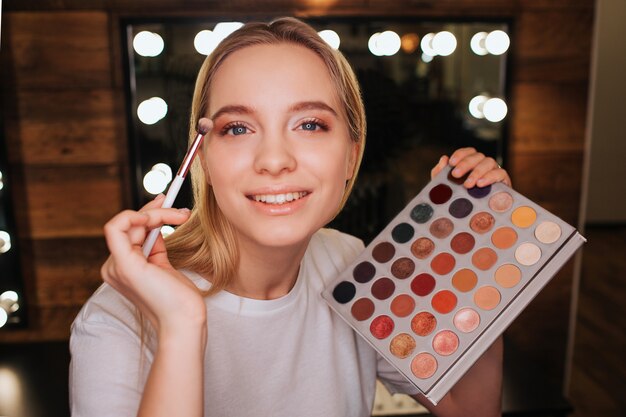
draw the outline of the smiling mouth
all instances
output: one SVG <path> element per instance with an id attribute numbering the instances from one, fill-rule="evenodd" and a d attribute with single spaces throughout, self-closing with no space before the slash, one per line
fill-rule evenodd
<path id="1" fill-rule="evenodd" d="M 246 196 L 251 200 L 267 204 L 278 205 L 284 204 L 303 198 L 310 193 L 302 190 L 301 192 L 293 192 L 278 194 L 264 194 L 252 195 Z"/>

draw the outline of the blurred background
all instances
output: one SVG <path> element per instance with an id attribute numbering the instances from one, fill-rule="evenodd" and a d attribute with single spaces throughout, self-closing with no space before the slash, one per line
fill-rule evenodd
<path id="1" fill-rule="evenodd" d="M 620 301 L 626 294 L 626 180 L 626 136 L 624 132 L 626 85 L 626 3 L 620 0 L 284 0 L 165 0 L 141 1 L 119 0 L 29 0 L 1 3 L 0 76 L 2 116 L 0 120 L 0 417 L 69 416 L 67 382 L 69 327 L 82 305 L 100 284 L 99 269 L 107 254 L 101 226 L 113 215 L 126 208 L 138 208 L 167 187 L 186 150 L 189 111 L 195 77 L 204 58 L 222 38 L 245 22 L 287 15 L 304 19 L 351 62 L 362 86 L 368 121 L 368 142 L 359 179 L 345 211 L 330 225 L 370 241 L 428 181 L 430 170 L 440 156 L 462 146 L 472 146 L 493 157 L 510 172 L 515 189 L 578 228 L 589 241 L 505 332 L 504 415 L 617 417 L 626 409 L 626 362 L 623 358 L 626 308 Z M 374 415 L 425 415 L 425 411 L 406 396 L 390 396 L 381 386 L 374 407 Z M 188 182 L 176 201 L 176 207 L 190 206 Z"/>

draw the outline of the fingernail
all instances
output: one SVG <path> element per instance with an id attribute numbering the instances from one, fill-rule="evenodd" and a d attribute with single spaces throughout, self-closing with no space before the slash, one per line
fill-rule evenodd
<path id="1" fill-rule="evenodd" d="M 483 186 L 486 182 L 486 180 L 484 179 L 480 179 L 477 181 L 477 185 L 479 186 Z"/>
<path id="2" fill-rule="evenodd" d="M 190 209 L 186 208 L 182 208 L 178 209 L 178 211 L 184 214 L 189 214 L 191 212 Z"/>
<path id="3" fill-rule="evenodd" d="M 461 170 L 459 168 L 455 168 L 452 173 L 454 176 L 459 177 L 461 174 Z"/>
<path id="4" fill-rule="evenodd" d="M 464 185 L 469 187 L 473 182 L 473 178 L 469 177 L 469 179 L 468 177 L 464 183 Z"/>
<path id="5" fill-rule="evenodd" d="M 449 163 L 453 165 L 456 164 L 457 160 L 457 158 L 456 157 L 452 157 L 451 159 L 450 157 Z"/>
<path id="6" fill-rule="evenodd" d="M 155 200 L 161 199 L 162 198 L 166 196 L 162 193 L 159 193 L 155 198 Z"/>

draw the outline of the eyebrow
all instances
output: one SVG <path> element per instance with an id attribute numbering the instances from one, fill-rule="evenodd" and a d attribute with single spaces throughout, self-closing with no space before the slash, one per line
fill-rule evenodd
<path id="1" fill-rule="evenodd" d="M 322 101 L 303 101 L 305 102 L 300 102 L 293 105 L 289 108 L 288 112 L 293 113 L 305 110 L 321 110 L 329 112 L 337 118 L 337 112 L 330 106 Z M 226 105 L 221 108 L 212 115 L 211 118 L 213 120 L 225 114 L 251 114 L 256 113 L 254 109 L 250 107 L 242 105 Z"/>

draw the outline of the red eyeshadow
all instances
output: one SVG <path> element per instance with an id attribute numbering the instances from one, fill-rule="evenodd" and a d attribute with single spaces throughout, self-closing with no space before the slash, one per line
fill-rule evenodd
<path id="1" fill-rule="evenodd" d="M 431 304 L 434 309 L 438 312 L 442 314 L 446 314 L 452 311 L 456 306 L 457 302 L 457 298 L 454 293 L 448 290 L 442 290 L 437 293 L 433 296 Z"/>
<path id="2" fill-rule="evenodd" d="M 383 339 L 389 336 L 392 332 L 394 328 L 394 322 L 390 317 L 386 315 L 382 315 L 375 318 L 372 322 L 370 326 L 370 331 L 375 338 L 379 339 Z"/>
<path id="3" fill-rule="evenodd" d="M 415 277 L 411 283 L 411 289 L 416 295 L 421 296 L 425 296 L 431 293 L 435 287 L 436 283 L 434 278 L 430 274 L 422 273 Z"/>
<path id="4" fill-rule="evenodd" d="M 460 254 L 465 254 L 469 252 L 473 249 L 475 244 L 475 240 L 473 236 L 469 233 L 465 232 L 461 232 L 454 236 L 451 241 L 450 245 L 453 251 Z"/>

